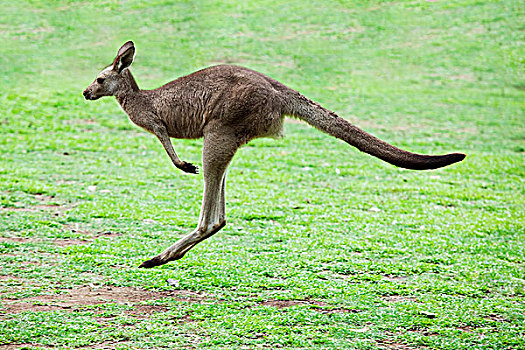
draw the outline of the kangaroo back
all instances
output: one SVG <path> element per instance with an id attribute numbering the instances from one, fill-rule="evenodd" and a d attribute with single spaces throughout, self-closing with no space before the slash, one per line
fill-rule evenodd
<path id="1" fill-rule="evenodd" d="M 418 170 L 434 169 L 446 166 L 460 161 L 464 159 L 466 155 L 459 153 L 454 153 L 442 155 L 425 155 L 408 152 L 391 145 L 353 125 L 333 112 L 328 110 L 316 103 L 310 100 L 296 91 L 279 84 L 278 89 L 284 94 L 284 113 L 293 116 L 306 122 L 320 130 L 342 140 L 364 152 L 396 166 L 409 169 Z"/>

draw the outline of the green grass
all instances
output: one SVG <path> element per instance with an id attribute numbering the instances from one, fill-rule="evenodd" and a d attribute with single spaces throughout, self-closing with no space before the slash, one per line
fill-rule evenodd
<path id="1" fill-rule="evenodd" d="M 525 331 L 524 68 L 524 5 L 519 1 L 312 1 L 125 1 L 0 1 L 0 243 L 0 349 L 76 348 L 155 349 L 167 348 L 248 349 L 525 349 Z M 227 227 L 195 248 L 181 260 L 152 270 L 137 269 L 140 262 L 155 255 L 195 227 L 199 215 L 203 175 L 191 176 L 174 169 L 157 139 L 132 125 L 113 99 L 85 102 L 80 94 L 102 67 L 110 63 L 121 44 L 131 38 L 138 48 L 133 70 L 141 88 L 151 88 L 208 65 L 226 62 L 247 66 L 272 76 L 388 142 L 419 153 L 467 152 L 466 161 L 437 171 L 416 172 L 399 169 L 368 156 L 304 124 L 287 123 L 284 140 L 258 139 L 240 150 L 228 172 Z M 173 140 L 176 151 L 187 161 L 200 164 L 201 140 Z M 178 288 L 167 284 L 166 279 L 178 280 Z"/>

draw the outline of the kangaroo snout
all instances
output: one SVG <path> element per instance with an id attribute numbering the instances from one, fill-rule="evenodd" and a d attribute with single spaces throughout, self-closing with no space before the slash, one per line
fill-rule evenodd
<path id="1" fill-rule="evenodd" d="M 93 93 L 89 88 L 89 86 L 86 90 L 83 91 L 83 96 L 84 96 L 86 100 L 96 100 L 103 96 L 98 96 L 94 94 Z"/>
<path id="2" fill-rule="evenodd" d="M 83 91 L 83 96 L 84 96 L 86 100 L 90 100 L 91 99 L 91 95 L 89 91 L 87 89 Z"/>

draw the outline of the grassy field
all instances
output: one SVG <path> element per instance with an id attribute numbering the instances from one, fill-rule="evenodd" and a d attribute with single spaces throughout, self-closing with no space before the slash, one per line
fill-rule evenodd
<path id="1" fill-rule="evenodd" d="M 404 1 L 328 1 L 324 0 L 260 1 L 11 1 L 0 0 L 0 350 L 13 349 L 440 349 L 525 349 L 525 197 L 524 38 L 525 4 L 516 0 Z M 213 64 L 234 63 L 264 72 L 390 143 L 418 153 L 467 152 L 466 161 L 437 171 L 417 172 L 399 169 L 366 155 L 306 125 L 295 122 L 286 123 L 284 140 L 259 139 L 240 149 L 228 173 L 227 226 L 215 236 L 197 246 L 181 260 L 149 271 L 136 267 L 193 229 L 198 219 L 202 189 L 202 175 L 184 174 L 173 167 L 157 139 L 131 124 L 112 97 L 89 103 L 80 94 L 126 40 L 134 40 L 137 50 L 133 71 L 141 88 L 154 88 L 172 79 Z M 201 140 L 173 140 L 180 158 L 200 165 Z"/>

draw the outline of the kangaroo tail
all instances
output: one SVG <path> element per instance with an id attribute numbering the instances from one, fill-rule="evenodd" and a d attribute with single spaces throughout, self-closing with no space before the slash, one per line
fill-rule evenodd
<path id="1" fill-rule="evenodd" d="M 461 161 L 465 158 L 465 154 L 458 153 L 454 153 L 442 155 L 425 155 L 408 152 L 391 145 L 383 141 L 355 126 L 339 116 L 307 98 L 296 91 L 282 85 L 277 87 L 284 95 L 284 114 L 293 116 L 306 122 L 320 130 L 342 140 L 364 152 L 396 166 L 409 169 L 418 170 L 434 169 L 446 166 Z"/>

